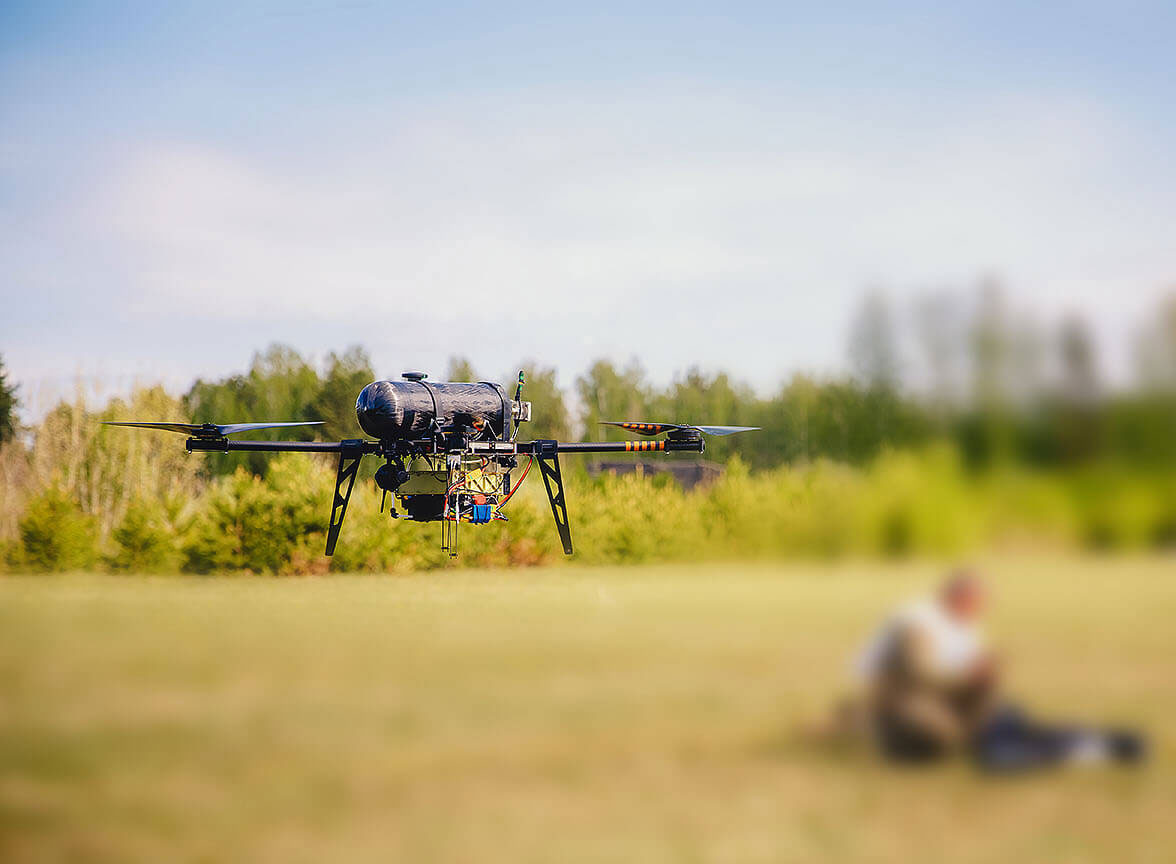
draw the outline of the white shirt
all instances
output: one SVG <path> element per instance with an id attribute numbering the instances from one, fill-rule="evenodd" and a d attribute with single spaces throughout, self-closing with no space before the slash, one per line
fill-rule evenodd
<path id="1" fill-rule="evenodd" d="M 859 655 L 855 664 L 855 673 L 866 681 L 880 674 L 887 659 L 901 635 L 914 629 L 921 633 L 927 641 L 930 664 L 934 673 L 948 676 L 963 673 L 974 665 L 984 654 L 984 641 L 981 631 L 973 624 L 951 615 L 936 598 L 926 598 L 909 604 L 896 612 L 882 625 Z"/>

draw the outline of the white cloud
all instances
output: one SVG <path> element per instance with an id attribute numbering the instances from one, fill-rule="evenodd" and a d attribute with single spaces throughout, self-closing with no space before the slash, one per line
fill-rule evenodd
<path id="1" fill-rule="evenodd" d="M 351 332 L 391 366 L 463 352 L 496 369 L 527 353 L 575 373 L 595 354 L 639 355 L 658 377 L 697 361 L 766 383 L 797 367 L 831 368 L 841 362 L 848 314 L 863 286 L 880 282 L 911 290 L 1000 273 L 1032 307 L 1086 309 L 1119 338 L 1176 270 L 1168 192 L 1133 165 L 1133 141 L 1107 116 L 1087 105 L 1046 95 L 964 107 L 875 108 L 869 104 L 800 105 L 762 93 L 696 92 L 687 100 L 645 93 L 611 102 L 509 96 L 417 109 L 386 119 L 355 118 L 347 127 L 257 148 L 189 141 L 140 142 L 113 168 L 86 209 L 94 234 L 114 231 L 116 268 L 129 279 L 134 317 L 143 324 L 182 312 L 220 325 L 257 323 L 242 353 L 283 335 L 322 351 L 317 333 Z"/>

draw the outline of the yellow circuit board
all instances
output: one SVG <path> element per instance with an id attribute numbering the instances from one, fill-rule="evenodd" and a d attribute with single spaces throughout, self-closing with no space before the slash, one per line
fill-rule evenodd
<path id="1" fill-rule="evenodd" d="M 448 476 L 443 457 L 424 456 L 413 459 L 405 465 L 410 478 L 396 490 L 396 495 L 443 495 L 446 491 L 446 483 Z M 502 494 L 505 475 L 499 472 L 497 464 L 492 462 L 483 467 L 480 459 L 463 460 L 462 469 L 464 478 L 459 475 L 454 480 L 462 479 L 461 487 L 471 492 L 491 495 Z"/>

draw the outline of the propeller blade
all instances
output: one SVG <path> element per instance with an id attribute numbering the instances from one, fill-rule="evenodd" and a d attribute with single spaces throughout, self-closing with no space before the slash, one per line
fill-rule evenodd
<path id="1" fill-rule="evenodd" d="M 742 432 L 751 431 L 758 431 L 761 427 L 729 426 L 694 426 L 693 428 L 712 436 L 726 436 Z"/>
<path id="2" fill-rule="evenodd" d="M 609 425 L 619 427 L 632 432 L 647 436 L 654 436 L 669 431 L 685 429 L 689 427 L 676 424 L 636 422 L 626 421 L 600 421 L 602 425 Z"/>
<path id="3" fill-rule="evenodd" d="M 175 423 L 169 422 L 136 422 L 102 421 L 104 425 L 158 429 L 191 435 L 198 435 L 209 430 L 198 424 Z"/>
<path id="4" fill-rule="evenodd" d="M 323 425 L 324 421 L 294 421 L 290 422 L 244 423 L 222 425 L 217 427 L 223 435 L 228 435 L 240 432 L 272 428 L 314 425 Z"/>
<path id="5" fill-rule="evenodd" d="M 323 421 L 272 422 L 254 423 L 244 423 L 220 425 L 214 424 L 195 424 L 172 422 L 103 421 L 104 425 L 158 429 L 175 432 L 201 438 L 217 438 L 241 432 L 272 428 L 313 425 L 321 425 Z"/>
<path id="6" fill-rule="evenodd" d="M 601 421 L 602 425 L 613 425 L 643 435 L 652 436 L 671 431 L 695 430 L 713 436 L 726 436 L 747 431 L 757 431 L 761 427 L 729 426 L 704 426 L 685 424 L 652 423 L 621 421 Z"/>

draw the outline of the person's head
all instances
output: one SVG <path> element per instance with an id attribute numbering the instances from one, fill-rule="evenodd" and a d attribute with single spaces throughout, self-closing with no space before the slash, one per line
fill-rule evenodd
<path id="1" fill-rule="evenodd" d="M 987 592 L 984 583 L 976 573 L 967 569 L 959 569 L 950 574 L 940 589 L 940 601 L 948 612 L 954 617 L 964 620 L 973 620 L 982 614 L 986 606 Z"/>

